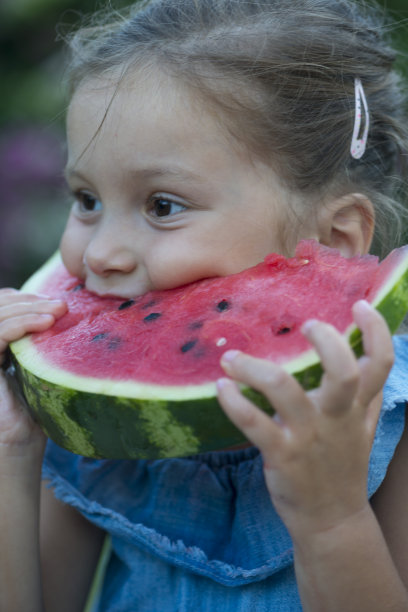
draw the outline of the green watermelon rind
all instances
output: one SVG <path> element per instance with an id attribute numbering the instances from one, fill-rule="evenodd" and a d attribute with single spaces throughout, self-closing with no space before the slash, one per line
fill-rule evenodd
<path id="1" fill-rule="evenodd" d="M 237 446 L 246 441 L 243 435 L 227 418 L 217 400 L 215 382 L 202 385 L 173 386 L 148 385 L 118 381 L 105 381 L 69 374 L 58 368 L 53 368 L 41 358 L 29 336 L 10 345 L 16 377 L 33 417 L 52 440 L 69 451 L 92 458 L 131 459 L 139 458 L 150 459 L 192 455 Z M 371 302 L 385 317 L 391 332 L 395 332 L 408 311 L 408 248 L 404 248 L 396 266 Z M 315 351 L 311 349 L 283 365 L 306 390 L 318 386 L 322 373 L 321 364 Z M 41 281 L 58 262 L 59 255 L 55 254 L 23 288 L 25 292 L 35 291 Z M 344 333 L 357 356 L 363 352 L 361 333 L 353 323 Z M 273 409 L 265 397 L 253 389 L 242 387 L 243 393 L 269 414 L 273 414 Z"/>

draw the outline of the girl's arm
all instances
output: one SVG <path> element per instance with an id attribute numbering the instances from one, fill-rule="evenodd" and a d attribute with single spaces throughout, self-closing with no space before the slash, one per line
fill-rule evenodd
<path id="1" fill-rule="evenodd" d="M 38 532 L 39 502 L 39 487 L 42 455 L 44 443 L 43 436 L 37 433 L 8 389 L 7 382 L 0 371 L 0 548 L 0 610 L 15 611 L 23 610 L 42 611 L 43 605 L 40 584 Z M 6 435 L 9 423 L 12 427 L 13 440 Z M 16 413 L 16 419 L 9 413 Z"/>
<path id="2" fill-rule="evenodd" d="M 61 502 L 55 498 L 52 491 L 43 484 L 41 493 L 40 542 L 44 597 L 46 612 L 83 612 L 102 546 L 105 533 L 87 521 L 76 511 L 71 507 Z"/>
<path id="3" fill-rule="evenodd" d="M 388 469 L 386 477 L 380 487 L 371 500 L 371 504 L 378 520 L 396 566 L 404 583 L 408 586 L 408 486 L 405 485 L 408 481 L 408 422 L 406 422 L 405 430 Z"/>
<path id="4" fill-rule="evenodd" d="M 366 496 L 366 486 L 369 457 L 381 405 L 381 391 L 392 365 L 393 353 L 391 338 L 383 318 L 367 304 L 359 302 L 354 308 L 355 322 L 362 331 L 365 355 L 357 361 L 345 340 L 330 326 L 316 321 L 305 326 L 304 333 L 320 355 L 325 373 L 319 388 L 307 393 L 303 391 L 294 378 L 273 364 L 238 353 L 224 355 L 223 367 L 229 376 L 261 391 L 276 409 L 276 417 L 270 418 L 241 395 L 236 384 L 228 379 L 222 380 L 219 390 L 220 401 L 229 417 L 260 450 L 263 457 L 265 479 L 272 501 L 291 534 L 294 546 L 295 569 L 303 610 L 313 612 L 379 612 L 408 610 L 408 575 L 400 570 L 407 565 L 408 537 L 404 542 L 397 561 L 396 548 L 387 542 Z M 394 502 L 396 518 L 404 517 L 401 499 Z"/>
<path id="5" fill-rule="evenodd" d="M 63 303 L 50 301 L 40 296 L 22 294 L 10 289 L 0 290 L 0 551 L 0 609 L 9 612 L 42 612 L 79 611 L 85 599 L 87 582 L 98 553 L 98 540 L 95 536 L 96 530 L 90 529 L 90 536 L 85 535 L 85 521 L 53 500 L 48 490 L 41 501 L 42 525 L 44 532 L 41 554 L 45 557 L 43 574 L 45 598 L 42 587 L 40 555 L 40 490 L 41 468 L 45 442 L 45 437 L 10 390 L 6 376 L 1 369 L 8 344 L 29 332 L 45 330 L 52 325 L 56 318 L 65 312 L 66 307 Z M 83 540 L 84 549 L 78 550 L 79 539 Z M 64 568 L 64 585 L 61 579 L 61 568 Z"/>

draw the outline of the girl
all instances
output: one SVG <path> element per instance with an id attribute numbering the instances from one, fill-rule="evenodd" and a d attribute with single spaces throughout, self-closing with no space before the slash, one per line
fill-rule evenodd
<path id="1" fill-rule="evenodd" d="M 270 251 L 291 254 L 298 240 L 311 237 L 352 257 L 395 236 L 403 213 L 394 196 L 407 139 L 398 80 L 393 70 L 394 53 L 380 38 L 380 26 L 349 0 L 159 0 L 136 6 L 127 16 L 80 31 L 72 40 L 71 97 L 67 120 L 68 149 L 67 180 L 75 201 L 60 246 L 67 270 L 83 280 L 90 291 L 130 298 L 153 289 L 166 289 L 202 278 L 235 273 L 260 261 Z M 395 339 L 396 362 L 390 374 L 394 347 L 383 319 L 364 302 L 355 304 L 354 317 L 364 336 L 365 356 L 357 361 L 337 331 L 322 322 L 308 321 L 302 331 L 321 356 L 325 371 L 321 387 L 307 394 L 279 366 L 230 350 L 221 359 L 226 376 L 218 382 L 220 406 L 249 439 L 249 446 L 185 458 L 153 461 L 95 461 L 72 455 L 49 442 L 43 459 L 45 439 L 1 377 L 0 397 L 0 608 L 8 612 L 39 611 L 73 612 L 82 610 L 106 532 L 112 544 L 97 610 L 152 612 L 231 611 L 407 611 L 408 603 L 408 441 L 403 429 L 408 387 L 406 368 L 407 340 Z M 5 288 L 0 294 L 0 351 L 3 362 L 7 345 L 27 333 L 46 329 L 65 312 L 65 304 Z M 270 419 L 240 394 L 237 380 L 263 391 L 275 408 L 278 416 Z M 45 483 L 40 493 L 41 464 Z"/>

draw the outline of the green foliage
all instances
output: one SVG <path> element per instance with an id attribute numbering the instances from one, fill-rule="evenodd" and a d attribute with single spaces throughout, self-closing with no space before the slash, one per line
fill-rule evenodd
<path id="1" fill-rule="evenodd" d="M 61 77 L 64 65 L 63 44 L 58 38 L 57 31 L 59 24 L 63 23 L 65 27 L 73 26 L 80 21 L 82 15 L 92 13 L 95 9 L 104 7 L 105 3 L 94 0 L 0 0 L 0 71 L 2 75 L 2 89 L 7 92 L 7 96 L 0 96 L 0 126 L 6 122 L 26 120 L 43 121 L 61 120 L 64 107 L 64 92 L 61 85 Z M 122 0 L 117 0 L 112 3 L 115 9 L 130 3 Z"/>

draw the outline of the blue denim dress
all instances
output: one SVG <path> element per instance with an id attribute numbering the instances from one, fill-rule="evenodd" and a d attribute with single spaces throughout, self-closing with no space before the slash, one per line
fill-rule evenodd
<path id="1" fill-rule="evenodd" d="M 159 460 L 93 460 L 72 454 L 49 442 L 44 463 L 43 476 L 54 489 L 56 497 L 74 507 L 90 521 L 110 534 L 111 547 L 100 595 L 92 609 L 98 612 L 234 612 L 301 611 L 294 573 L 292 544 L 288 532 L 273 507 L 264 483 L 261 456 L 255 447 L 233 452 L 215 452 L 183 458 Z M 368 483 L 368 496 L 372 495 L 382 482 L 404 426 L 405 401 L 408 397 L 408 337 L 397 337 L 395 341 L 396 361 L 385 388 L 383 407 L 371 455 Z"/>

